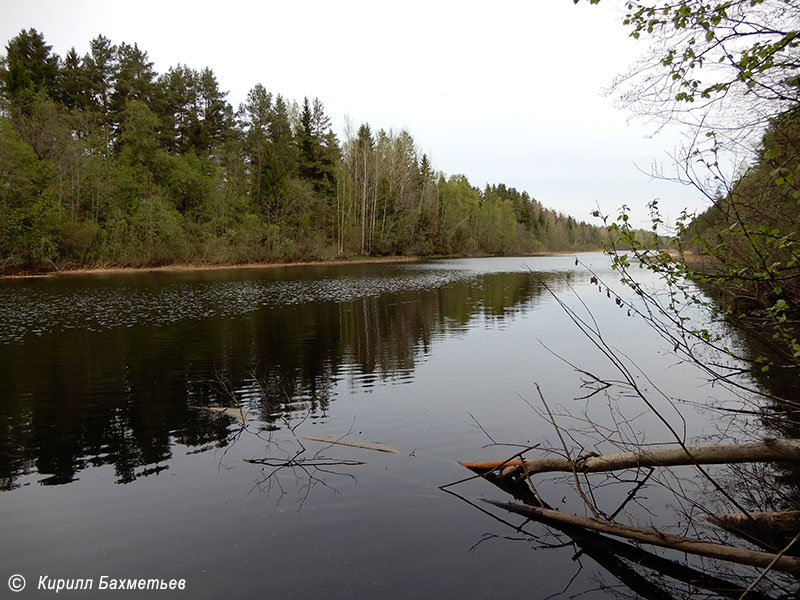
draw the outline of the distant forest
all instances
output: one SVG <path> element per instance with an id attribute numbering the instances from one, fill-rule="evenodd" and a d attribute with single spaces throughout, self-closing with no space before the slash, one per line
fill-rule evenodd
<path id="1" fill-rule="evenodd" d="M 469 255 L 600 248 L 607 232 L 544 207 L 526 193 L 500 184 L 477 189 L 463 176 L 438 172 L 407 131 L 375 130 L 366 123 L 346 131 L 344 140 L 337 139 L 320 99 L 293 101 L 255 84 L 244 103 L 234 110 L 210 67 L 198 71 L 180 63 L 159 75 L 145 52 L 136 45 L 116 44 L 100 34 L 82 57 L 72 48 L 63 58 L 53 53 L 42 34 L 31 28 L 9 41 L 0 68 L 0 270 L 51 269 L 83 265 L 142 266 L 185 262 L 222 263 L 308 259 L 358 255 Z"/>

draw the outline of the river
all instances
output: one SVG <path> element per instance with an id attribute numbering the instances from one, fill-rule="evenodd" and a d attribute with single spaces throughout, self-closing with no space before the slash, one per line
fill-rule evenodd
<path id="1" fill-rule="evenodd" d="M 658 407 L 687 441 L 702 441 L 718 435 L 721 422 L 703 406 L 730 401 L 727 393 L 672 357 L 668 345 L 592 277 L 612 283 L 618 279 L 602 253 L 573 256 L 439 260 L 397 263 L 89 275 L 0 282 L 0 540 L 5 571 L 27 578 L 26 597 L 53 596 L 36 588 L 40 577 L 93 579 L 95 590 L 84 597 L 101 597 L 99 577 L 185 579 L 185 598 L 544 598 L 568 588 L 562 598 L 590 589 L 588 597 L 613 597 L 616 580 L 586 557 L 576 562 L 572 546 L 545 549 L 549 535 L 540 524 L 534 536 L 518 533 L 438 486 L 470 476 L 456 461 L 504 459 L 526 446 L 561 448 L 535 384 L 576 447 L 602 451 L 602 427 L 620 428 L 643 443 L 674 443 L 664 424 L 635 397 L 592 394 L 582 370 L 612 378 L 615 369 L 573 323 L 553 295 L 597 321 L 607 341 L 641 368 L 642 387 L 664 391 Z M 585 511 L 567 476 L 542 478 L 538 491 L 561 509 Z M 665 528 L 684 526 L 668 495 L 654 488 L 640 514 Z M 455 487 L 467 499 L 504 498 L 500 491 L 480 479 Z M 397 453 L 311 441 L 310 435 L 386 444 Z M 629 487 L 596 489 L 598 501 L 613 510 Z M 631 421 L 616 424 L 617 410 Z M 246 462 L 268 457 L 271 465 Z"/>

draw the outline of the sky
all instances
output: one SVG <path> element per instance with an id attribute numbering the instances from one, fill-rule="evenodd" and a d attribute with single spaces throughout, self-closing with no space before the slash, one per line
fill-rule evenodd
<path id="1" fill-rule="evenodd" d="M 466 175 L 473 186 L 482 188 L 488 183 L 501 183 L 527 192 L 547 207 L 596 224 L 590 213 L 597 208 L 614 215 L 623 204 L 631 207 L 636 225 L 646 225 L 648 201 L 658 198 L 666 217 L 674 219 L 683 208 L 702 210 L 705 206 L 698 193 L 682 185 L 652 178 L 653 166 L 667 174 L 673 173 L 672 158 L 681 145 L 680 131 L 668 129 L 657 133 L 654 125 L 636 119 L 605 90 L 648 48 L 628 36 L 621 22 L 623 1 L 606 0 L 593 7 L 586 0 L 575 6 L 571 0 L 481 1 L 414 0 L 361 2 L 348 0 L 187 2 L 172 0 L 126 2 L 86 0 L 0 0 L 0 53 L 21 29 L 36 28 L 61 57 L 74 45 L 80 56 L 88 51 L 89 41 L 101 33 L 115 42 L 137 43 L 149 56 L 159 74 L 180 62 L 196 69 L 210 66 L 235 109 L 257 82 L 290 100 L 319 97 L 341 141 L 348 118 L 356 127 L 366 121 L 374 131 L 406 128 L 439 171 Z"/>

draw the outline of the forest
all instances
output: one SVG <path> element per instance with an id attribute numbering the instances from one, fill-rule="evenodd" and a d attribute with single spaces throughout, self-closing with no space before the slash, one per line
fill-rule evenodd
<path id="1" fill-rule="evenodd" d="M 25 29 L 8 43 L 0 71 L 0 271 L 51 270 L 87 266 L 145 266 L 178 263 L 217 264 L 314 259 L 366 255 L 486 255 L 600 248 L 606 231 L 544 207 L 527 193 L 502 184 L 476 189 L 464 175 L 448 175 L 436 170 L 408 131 L 346 125 L 343 141 L 337 138 L 321 99 L 295 101 L 255 84 L 240 107 L 232 107 L 211 67 L 198 70 L 181 63 L 157 74 L 145 50 L 124 42 L 117 44 L 99 34 L 82 57 L 73 47 L 63 58 L 54 53 L 41 32 Z"/>

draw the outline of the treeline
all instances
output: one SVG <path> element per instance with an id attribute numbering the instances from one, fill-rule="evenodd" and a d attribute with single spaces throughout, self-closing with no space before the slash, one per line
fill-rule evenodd
<path id="1" fill-rule="evenodd" d="M 463 176 L 438 173 L 407 131 L 375 131 L 367 124 L 346 130 L 344 141 L 337 140 L 320 99 L 295 102 L 255 84 L 244 103 L 234 110 L 210 67 L 198 71 L 180 63 L 160 75 L 138 45 L 115 44 L 102 35 L 92 40 L 84 57 L 73 48 L 62 58 L 52 52 L 40 33 L 30 28 L 9 41 L 0 69 L 0 270 L 61 267 L 68 265 L 150 265 L 180 262 L 237 262 L 303 259 L 358 254 L 504 254 L 534 251 L 600 248 L 605 231 L 545 208 L 528 194 L 500 184 L 478 190 Z"/>

